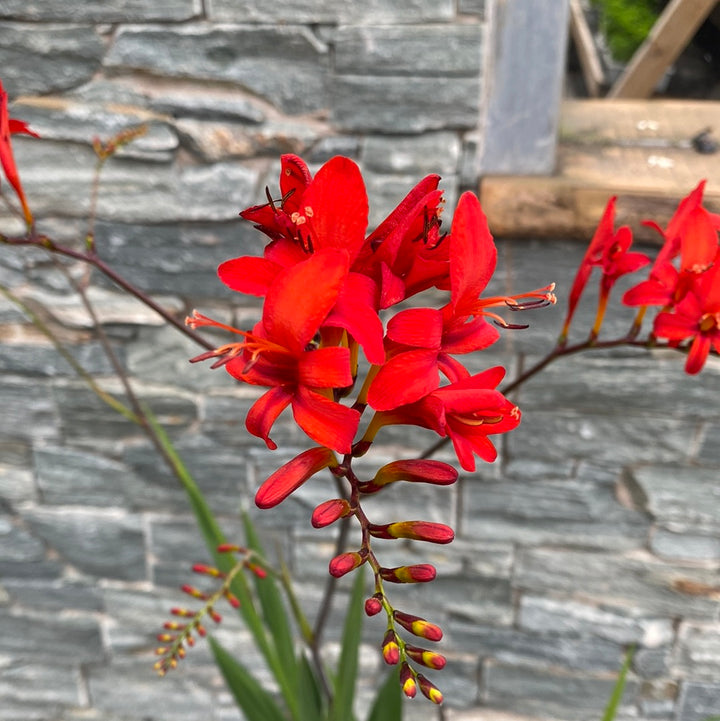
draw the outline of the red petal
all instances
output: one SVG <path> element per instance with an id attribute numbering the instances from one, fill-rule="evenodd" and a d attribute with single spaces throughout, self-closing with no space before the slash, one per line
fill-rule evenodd
<path id="1" fill-rule="evenodd" d="M 283 209 L 287 214 L 297 211 L 300 207 L 304 193 L 312 178 L 307 166 L 303 160 L 297 156 L 292 154 L 285 154 L 281 156 L 281 171 L 279 183 L 282 197 L 285 199 L 283 203 Z"/>
<path id="2" fill-rule="evenodd" d="M 256 493 L 255 502 L 259 508 L 266 509 L 277 505 L 298 488 L 317 472 L 336 462 L 334 455 L 329 448 L 320 447 L 308 449 L 281 467 L 265 480 Z"/>
<path id="3" fill-rule="evenodd" d="M 350 334 L 363 348 L 369 362 L 378 365 L 383 363 L 385 359 L 385 353 L 383 343 L 383 326 L 375 308 L 375 301 L 377 290 L 374 281 L 367 276 L 352 272 L 348 276 L 338 297 L 336 304 L 322 325 L 346 329 Z"/>
<path id="4" fill-rule="evenodd" d="M 334 306 L 348 271 L 348 256 L 344 251 L 326 250 L 313 254 L 305 261 L 287 269 L 278 275 L 268 291 L 263 310 L 263 324 L 268 338 L 298 354 L 302 353 Z"/>
<path id="5" fill-rule="evenodd" d="M 412 308 L 399 312 L 389 320 L 387 327 L 387 337 L 391 340 L 401 344 L 415 347 L 439 350 L 441 345 L 442 329 L 442 314 L 439 310 L 427 308 Z"/>
<path id="6" fill-rule="evenodd" d="M 318 388 L 344 388 L 350 386 L 353 381 L 350 366 L 350 352 L 348 348 L 340 347 L 327 347 L 305 352 L 298 358 L 298 380 L 301 385 Z"/>
<path id="7" fill-rule="evenodd" d="M 693 375 L 699 373 L 702 369 L 710 351 L 711 343 L 711 339 L 708 335 L 698 334 L 694 339 L 691 345 L 686 362 L 685 367 L 686 373 Z"/>
<path id="8" fill-rule="evenodd" d="M 277 387 L 268 391 L 256 401 L 248 413 L 246 419 L 246 428 L 251 434 L 263 439 L 270 450 L 275 450 L 277 446 L 269 437 L 270 430 L 276 419 L 290 403 L 293 397 L 284 387 Z"/>
<path id="9" fill-rule="evenodd" d="M 300 386 L 292 401 L 293 414 L 296 422 L 308 436 L 318 443 L 343 454 L 350 453 L 352 443 L 358 428 L 360 417 L 359 412 L 335 402 L 305 388 Z"/>
<path id="10" fill-rule="evenodd" d="M 364 241 L 368 217 L 368 201 L 364 183 L 358 166 L 350 159 L 337 155 L 322 166 L 305 192 L 299 212 L 307 217 L 307 227 L 311 234 L 314 251 L 327 248 L 338 248 L 346 250 L 352 260 L 357 256 Z"/>
<path id="11" fill-rule="evenodd" d="M 454 308 L 476 300 L 487 285 L 496 267 L 497 251 L 488 227 L 486 217 L 477 198 L 473 193 L 465 192 L 459 200 L 452 223 L 450 239 L 450 267 L 452 304 Z"/>
<path id="12" fill-rule="evenodd" d="M 414 403 L 436 389 L 439 384 L 439 376 L 436 350 L 414 350 L 401 353 L 387 361 L 373 381 L 368 392 L 368 404 L 377 411 L 392 410 L 400 406 Z"/>
<path id="13" fill-rule="evenodd" d="M 218 276 L 223 283 L 233 290 L 247 294 L 261 297 L 265 296 L 271 283 L 283 269 L 280 265 L 264 258 L 248 256 L 227 260 L 218 267 Z"/>

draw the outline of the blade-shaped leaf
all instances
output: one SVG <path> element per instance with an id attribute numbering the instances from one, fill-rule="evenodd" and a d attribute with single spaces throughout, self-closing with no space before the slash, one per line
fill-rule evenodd
<path id="1" fill-rule="evenodd" d="M 306 655 L 301 652 L 298 659 L 299 681 L 300 692 L 299 693 L 300 709 L 301 718 L 305 721 L 318 721 L 325 717 L 325 710 L 324 695 L 319 681 Z"/>
<path id="2" fill-rule="evenodd" d="M 356 574 L 347 609 L 341 644 L 341 653 L 335 681 L 334 696 L 330 711 L 330 721 L 348 721 L 353 718 L 352 708 L 353 704 L 358 664 L 358 653 L 361 635 L 363 615 L 364 573 L 364 567 L 360 567 Z"/>
<path id="3" fill-rule="evenodd" d="M 635 650 L 634 646 L 628 649 L 621 670 L 609 701 L 607 705 L 603 716 L 602 721 L 613 721 L 614 719 L 623 694 L 629 669 L 634 655 Z"/>
<path id="4" fill-rule="evenodd" d="M 285 716 L 269 693 L 263 688 L 246 668 L 242 665 L 217 642 L 213 638 L 209 638 L 210 646 L 217 664 L 225 680 L 239 707 L 249 721 L 287 721 Z"/>
<path id="5" fill-rule="evenodd" d="M 277 657 L 280 662 L 279 666 L 280 678 L 274 667 L 275 676 L 283 691 L 294 718 L 299 718 L 298 698 L 300 694 L 299 681 L 299 671 L 295 656 L 293 631 L 288 621 L 288 616 L 276 579 L 269 574 L 263 578 L 255 576 L 254 583 L 265 623 L 274 643 Z M 254 526 L 248 514 L 244 512 L 242 517 L 247 543 L 249 547 L 264 558 L 265 554 Z"/>
<path id="6" fill-rule="evenodd" d="M 394 668 L 388 674 L 385 680 L 379 689 L 372 706 L 367 721 L 402 721 L 402 695 L 398 668 Z"/>

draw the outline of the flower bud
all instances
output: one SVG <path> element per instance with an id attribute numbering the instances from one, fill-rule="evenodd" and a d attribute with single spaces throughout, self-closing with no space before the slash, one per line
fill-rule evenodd
<path id="1" fill-rule="evenodd" d="M 357 568 L 365 562 L 366 557 L 358 552 L 347 552 L 334 557 L 329 564 L 329 571 L 332 576 L 338 578 Z"/>
<path id="2" fill-rule="evenodd" d="M 443 633 L 440 627 L 427 621 L 422 618 L 396 610 L 392 613 L 396 622 L 406 630 L 419 637 L 432 641 L 439 641 L 443 638 Z"/>
<path id="3" fill-rule="evenodd" d="M 415 679 L 415 675 L 410 667 L 407 663 L 403 663 L 400 670 L 400 683 L 404 694 L 409 698 L 414 698 L 417 691 L 417 684 Z"/>
<path id="4" fill-rule="evenodd" d="M 419 583 L 432 581 L 436 575 L 436 569 L 431 564 L 416 564 L 418 565 L 405 566 L 390 568 L 380 568 L 380 575 L 384 580 L 395 583 Z"/>
<path id="5" fill-rule="evenodd" d="M 421 691 L 425 697 L 435 704 L 441 704 L 443 701 L 443 695 L 437 687 L 425 677 L 421 674 L 417 674 L 417 681 Z"/>
<path id="6" fill-rule="evenodd" d="M 397 481 L 422 482 L 437 485 L 450 485 L 456 481 L 458 477 L 457 470 L 452 466 L 441 461 L 417 459 L 395 461 L 387 464 L 378 470 L 373 480 L 365 483 L 361 483 L 359 487 L 361 492 L 366 494 L 375 493 L 386 485 Z"/>
<path id="7" fill-rule="evenodd" d="M 443 524 L 421 521 L 406 521 L 380 525 L 370 524 L 368 530 L 372 536 L 385 539 L 408 539 L 443 544 L 450 543 L 454 538 L 454 532 L 450 527 Z"/>
<path id="8" fill-rule="evenodd" d="M 370 617 L 380 613 L 383 607 L 382 602 L 382 594 L 376 593 L 371 597 L 366 600 L 364 607 L 366 615 Z"/>
<path id="9" fill-rule="evenodd" d="M 331 499 L 317 506 L 313 512 L 311 522 L 314 528 L 323 528 L 348 515 L 352 512 L 350 505 L 346 499 Z"/>
<path id="10" fill-rule="evenodd" d="M 382 644 L 382 654 L 385 661 L 388 665 L 394 665 L 398 663 L 400 659 L 400 651 L 397 637 L 395 633 L 391 628 L 385 634 Z"/>
<path id="11" fill-rule="evenodd" d="M 256 504 L 259 508 L 266 509 L 277 505 L 298 488 L 317 472 L 330 465 L 337 465 L 333 451 L 325 447 L 314 447 L 303 452 L 284 465 L 267 478 L 257 491 L 255 499 Z"/>
<path id="12" fill-rule="evenodd" d="M 424 666 L 437 670 L 444 668 L 446 660 L 444 656 L 435 652 L 406 644 L 405 649 L 408 658 Z"/>

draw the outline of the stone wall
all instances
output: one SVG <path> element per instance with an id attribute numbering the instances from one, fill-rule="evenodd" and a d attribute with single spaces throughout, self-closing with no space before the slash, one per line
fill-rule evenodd
<path id="1" fill-rule="evenodd" d="M 0 4 L 0 67 L 16 116 L 30 122 L 44 140 L 18 138 L 16 154 L 26 190 L 44 233 L 80 245 L 87 229 L 94 163 L 90 140 L 145 122 L 148 134 L 122 150 L 103 170 L 94 229 L 100 256 L 180 318 L 193 307 L 248 328 L 259 308 L 220 285 L 214 270 L 223 259 L 258 252 L 262 240 L 236 213 L 263 198 L 264 185 L 275 186 L 278 153 L 297 152 L 316 164 L 339 151 L 362 163 L 376 223 L 425 172 L 440 172 L 451 208 L 460 186 L 475 185 L 487 25 L 485 4 L 471 1 L 264 3 L 238 0 L 50 3 L 7 0 Z M 699 378 L 684 377 L 680 357 L 616 352 L 562 360 L 522 388 L 516 399 L 524 411 L 523 425 L 501 442 L 501 458 L 449 489 L 385 494 L 372 520 L 420 517 L 453 524 L 459 539 L 434 557 L 439 579 L 425 588 L 396 591 L 406 607 L 443 624 L 448 668 L 434 678 L 446 693 L 452 721 L 599 720 L 626 649 L 637 645 L 621 721 L 699 721 L 720 710 L 720 625 L 718 614 L 720 503 L 717 496 L 720 366 L 712 360 Z M 0 720 L 127 721 L 204 718 L 228 721 L 239 717 L 202 643 L 167 679 L 152 673 L 154 638 L 171 607 L 184 602 L 177 586 L 192 580 L 189 565 L 205 558 L 185 497 L 141 433 L 101 402 L 15 303 L 0 298 Z M 243 431 L 244 414 L 257 395 L 221 372 L 186 363 L 198 348 L 95 273 L 89 296 L 138 392 L 165 425 L 230 537 L 239 535 L 238 509 L 251 506 L 254 489 L 279 464 L 306 446 L 287 418 L 276 426 L 281 449 L 272 454 Z M 0 280 L 53 330 L 78 362 L 109 390 L 123 395 L 64 270 L 45 253 L 0 246 Z M 331 552 L 328 533 L 311 529 L 309 513 L 329 492 L 318 479 L 272 512 L 252 512 L 269 548 L 279 548 L 296 574 L 300 597 L 309 611 L 316 606 Z M 566 290 L 584 249 L 566 241 L 503 241 L 495 291 L 524 290 L 555 280 Z M 533 313 L 529 330 L 506 333 L 499 345 L 469 361 L 475 371 L 502 362 L 512 375 L 548 350 L 561 322 L 560 307 Z M 361 700 L 369 698 L 379 671 L 380 623 L 366 622 Z M 378 455 L 388 459 L 434 442 L 431 436 L 402 429 L 387 435 Z M 264 675 L 245 631 L 228 613 L 217 635 Z M 418 720 L 437 718 L 429 705 L 415 700 L 406 715 Z M 3 209 L 1 231 L 21 231 L 20 225 Z M 398 556 L 428 560 L 427 549 L 411 546 Z M 579 327 L 589 327 L 593 313 L 590 304 L 581 308 Z M 329 653 L 338 635 L 340 613 L 328 633 Z M 82 282 L 83 268 L 69 263 L 70 275 Z M 620 333 L 629 314 L 606 331 Z"/>

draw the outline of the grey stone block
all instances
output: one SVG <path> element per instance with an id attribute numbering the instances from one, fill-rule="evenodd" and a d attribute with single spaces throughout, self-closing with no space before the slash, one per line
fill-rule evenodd
<path id="1" fill-rule="evenodd" d="M 448 21 L 454 17 L 455 9 L 451 0 L 401 0 L 390 3 L 379 0 L 371 0 L 361 3 L 338 3 L 331 0 L 287 0 L 280 4 L 269 5 L 261 0 L 210 0 L 208 14 L 210 19 L 229 22 L 287 22 L 290 17 L 295 23 L 319 23 L 342 24 L 371 23 L 412 24 L 425 22 Z"/>
<path id="2" fill-rule="evenodd" d="M 40 0 L 7 0 L 0 9 L 0 17 L 11 19 L 47 22 L 55 21 L 64 22 L 115 22 L 180 21 L 187 20 L 200 15 L 202 8 L 200 0 L 162 0 L 149 4 L 142 0 L 77 0 L 48 4 Z"/>
<path id="3" fill-rule="evenodd" d="M 622 663 L 623 651 L 619 645 L 599 638 L 573 638 L 548 634 L 535 634 L 508 628 L 502 628 L 458 622 L 451 618 L 446 627 L 448 642 L 452 648 L 477 655 L 480 660 L 492 659 L 515 666 L 526 665 L 538 668 L 557 667 L 575 671 L 608 672 L 617 670 Z"/>
<path id="4" fill-rule="evenodd" d="M 75 663 L 84 663 L 98 661 L 104 658 L 99 627 L 97 621 L 89 618 L 55 617 L 48 616 L 40 617 L 9 612 L 2 609 L 0 613 L 0 653 L 12 655 L 13 658 L 24 659 L 57 661 L 58 658 L 69 658 Z"/>
<path id="5" fill-rule="evenodd" d="M 482 669 L 482 698 L 488 706 L 548 718 L 571 721 L 596 721 L 601 715 L 613 690 L 615 679 L 604 676 L 548 670 L 530 666 L 517 666 L 494 662 L 485 662 Z M 622 709 L 637 692 L 637 682 L 632 678 L 627 680 Z"/>
<path id="6" fill-rule="evenodd" d="M 0 396 L 3 400 L 3 412 L 0 416 L 0 436 L 6 439 L 14 439 L 19 441 L 32 439 L 52 440 L 58 437 L 58 426 L 57 408 L 46 383 L 41 380 L 29 384 L 22 377 L 6 375 L 0 381 Z"/>
<path id="7" fill-rule="evenodd" d="M 480 84 L 477 78 L 453 78 L 441 84 L 432 77 L 339 75 L 333 79 L 331 110 L 331 118 L 337 127 L 343 131 L 397 134 L 408 134 L 447 129 L 466 129 L 475 127 L 479 115 L 480 95 Z M 394 102 L 388 104 L 388 98 L 392 98 Z"/>
<path id="8" fill-rule="evenodd" d="M 58 579 L 45 579 L 41 578 L 33 579 L 7 578 L 3 580 L 3 585 L 12 599 L 24 609 L 37 613 L 53 615 L 70 610 L 86 612 L 99 612 L 104 610 L 100 589 L 92 582 L 86 580 Z"/>
<path id="9" fill-rule="evenodd" d="M 270 121 L 257 126 L 251 126 L 234 123 L 187 119 L 179 119 L 174 126 L 180 135 L 184 146 L 201 158 L 203 162 L 214 162 L 231 158 L 252 158 L 258 155 L 268 155 L 277 156 L 288 153 L 304 156 L 320 136 L 319 128 L 313 124 L 290 120 Z"/>
<path id="10" fill-rule="evenodd" d="M 639 676 L 644 679 L 653 678 L 666 678 L 668 675 L 668 663 L 670 652 L 670 647 L 665 648 L 647 649 L 638 649 L 633 657 L 632 666 L 633 671 Z"/>
<path id="11" fill-rule="evenodd" d="M 21 661 L 11 662 L 0 669 L 0 697 L 3 701 L 0 719 L 22 719 L 31 718 L 25 714 L 34 713 L 47 714 L 46 718 L 53 718 L 62 706 L 75 706 L 81 704 L 80 691 L 80 671 L 72 664 L 62 663 L 53 663 L 51 659 L 49 663 Z"/>
<path id="12" fill-rule="evenodd" d="M 466 24 L 445 25 L 406 26 L 341 26 L 334 35 L 335 57 L 334 69 L 337 74 L 362 75 L 398 75 L 443 77 L 445 83 L 451 77 L 475 77 L 481 75 L 482 29 L 479 25 Z"/>
<path id="13" fill-rule="evenodd" d="M 711 466 L 720 464 L 720 444 L 717 443 L 717 439 L 720 435 L 720 426 L 716 423 L 710 423 L 705 427 L 703 438 L 698 455 L 698 459 L 701 463 L 705 463 Z"/>
<path id="14" fill-rule="evenodd" d="M 46 446 L 35 450 L 35 466 L 37 482 L 45 504 L 73 504 L 89 506 L 122 507 L 128 508 L 133 504 L 136 496 L 141 490 L 141 481 L 128 466 L 97 453 L 64 447 Z"/>
<path id="15" fill-rule="evenodd" d="M 622 645 L 636 644 L 648 648 L 664 647 L 675 639 L 672 619 L 650 616 L 629 607 L 583 603 L 567 599 L 549 598 L 523 594 L 520 600 L 518 622 L 519 629 L 539 633 L 549 633 L 585 637 L 596 637 Z"/>
<path id="16" fill-rule="evenodd" d="M 256 193 L 257 176 L 255 170 L 232 162 L 224 162 L 202 167 L 188 166 L 177 170 L 169 165 L 130 158 L 114 158 L 104 168 L 97 209 L 98 218 L 125 223 L 196 221 L 236 221 L 238 210 L 250 204 Z M 91 148 L 69 143 L 23 142 L 15 143 L 17 165 L 24 168 L 23 183 L 27 194 L 33 197 L 33 210 L 38 215 L 72 215 L 83 218 L 89 213 L 89 194 L 78 193 L 78 188 L 90 188 L 94 172 L 95 156 Z M 47 167 L 53 167 L 53 174 L 48 174 Z"/>
<path id="17" fill-rule="evenodd" d="M 487 481 L 463 483 L 462 524 L 463 534 L 472 537 L 511 541 L 524 545 L 551 544 L 575 545 L 603 549 L 612 548 L 633 548 L 641 545 L 647 534 L 648 522 L 644 514 L 627 510 L 619 505 L 615 499 L 611 488 L 580 481 L 563 480 L 555 481 L 532 480 L 492 483 Z"/>
<path id="18" fill-rule="evenodd" d="M 44 548 L 42 542 L 22 528 L 13 524 L 9 516 L 0 515 L 0 538 L 3 542 L 0 546 L 0 559 L 4 562 L 16 562 L 31 563 L 41 561 L 44 557 Z"/>
<path id="19" fill-rule="evenodd" d="M 140 517 L 110 511 L 90 510 L 64 507 L 55 509 L 46 508 L 28 509 L 23 517 L 36 534 L 40 537 L 64 559 L 81 571 L 96 576 L 126 580 L 138 581 L 146 579 L 145 540 Z"/>
<path id="20" fill-rule="evenodd" d="M 76 376 L 76 371 L 58 352 L 53 346 L 36 344 L 28 345 L 2 344 L 0 348 L 0 370 L 7 373 L 49 377 L 62 376 Z M 94 375 L 106 375 L 112 371 L 111 366 L 99 343 L 79 343 L 66 348 L 80 366 L 88 372 Z"/>
<path id="21" fill-rule="evenodd" d="M 613 605 L 634 607 L 646 613 L 671 616 L 680 615 L 686 618 L 703 619 L 713 614 L 718 604 L 712 593 L 716 583 L 716 572 L 711 569 L 704 569 L 693 566 L 667 563 L 645 554 L 636 553 L 631 556 L 622 557 L 604 553 L 542 548 L 519 551 L 513 582 L 516 588 L 534 592 L 559 592 L 583 601 L 601 602 L 611 598 Z"/>
<path id="22" fill-rule="evenodd" d="M 167 162 L 172 160 L 179 144 L 177 136 L 171 126 L 154 118 L 149 118 L 147 113 L 138 108 L 125 107 L 120 111 L 115 104 L 82 103 L 63 98 L 43 99 L 34 98 L 18 102 L 14 106 L 14 113 L 28 123 L 33 130 L 41 135 L 43 145 L 49 141 L 60 142 L 67 141 L 86 145 L 90 145 L 96 137 L 105 143 L 121 132 L 142 126 L 146 127 L 146 132 L 129 143 L 118 148 L 115 157 L 127 157 Z"/>
<path id="23" fill-rule="evenodd" d="M 191 24 L 170 29 L 165 26 L 127 26 L 121 29 L 104 60 L 105 66 L 112 69 L 135 69 L 175 78 L 179 77 L 232 82 L 247 88 L 287 112 L 299 113 L 315 111 L 327 105 L 324 77 L 328 62 L 327 49 L 307 28 L 294 26 L 202 25 Z"/>
<path id="24" fill-rule="evenodd" d="M 713 680 L 720 677 L 720 625 L 709 621 L 701 622 L 684 621 L 680 625 L 678 631 L 678 639 L 673 651 L 671 669 L 673 676 L 690 679 L 704 679 Z"/>
<path id="25" fill-rule="evenodd" d="M 709 716 L 717 715 L 720 705 L 720 684 L 686 682 L 681 685 L 680 697 L 678 703 L 677 721 L 707 721 Z"/>
<path id="26" fill-rule="evenodd" d="M 442 176 L 453 175 L 457 173 L 460 154 L 460 141 L 456 133 L 446 132 L 433 132 L 418 136 L 398 137 L 389 137 L 381 135 L 372 135 L 365 138 L 363 144 L 362 159 L 363 167 L 374 172 L 399 175 L 416 175 L 418 179 L 427 174 L 436 173 Z"/>
<path id="27" fill-rule="evenodd" d="M 31 24 L 4 22 L 0 28 L 0 65 L 3 69 L 3 84 L 10 97 L 32 94 L 41 94 L 66 90 L 77 86 L 90 79 L 100 66 L 105 47 L 102 39 L 94 26 L 86 24 Z"/>
<path id="28" fill-rule="evenodd" d="M 658 556 L 672 560 L 684 560 L 707 561 L 720 560 L 720 538 L 715 535 L 705 535 L 701 533 L 695 533 L 693 529 L 686 526 L 667 528 L 656 528 L 650 536 L 650 550 Z"/>

